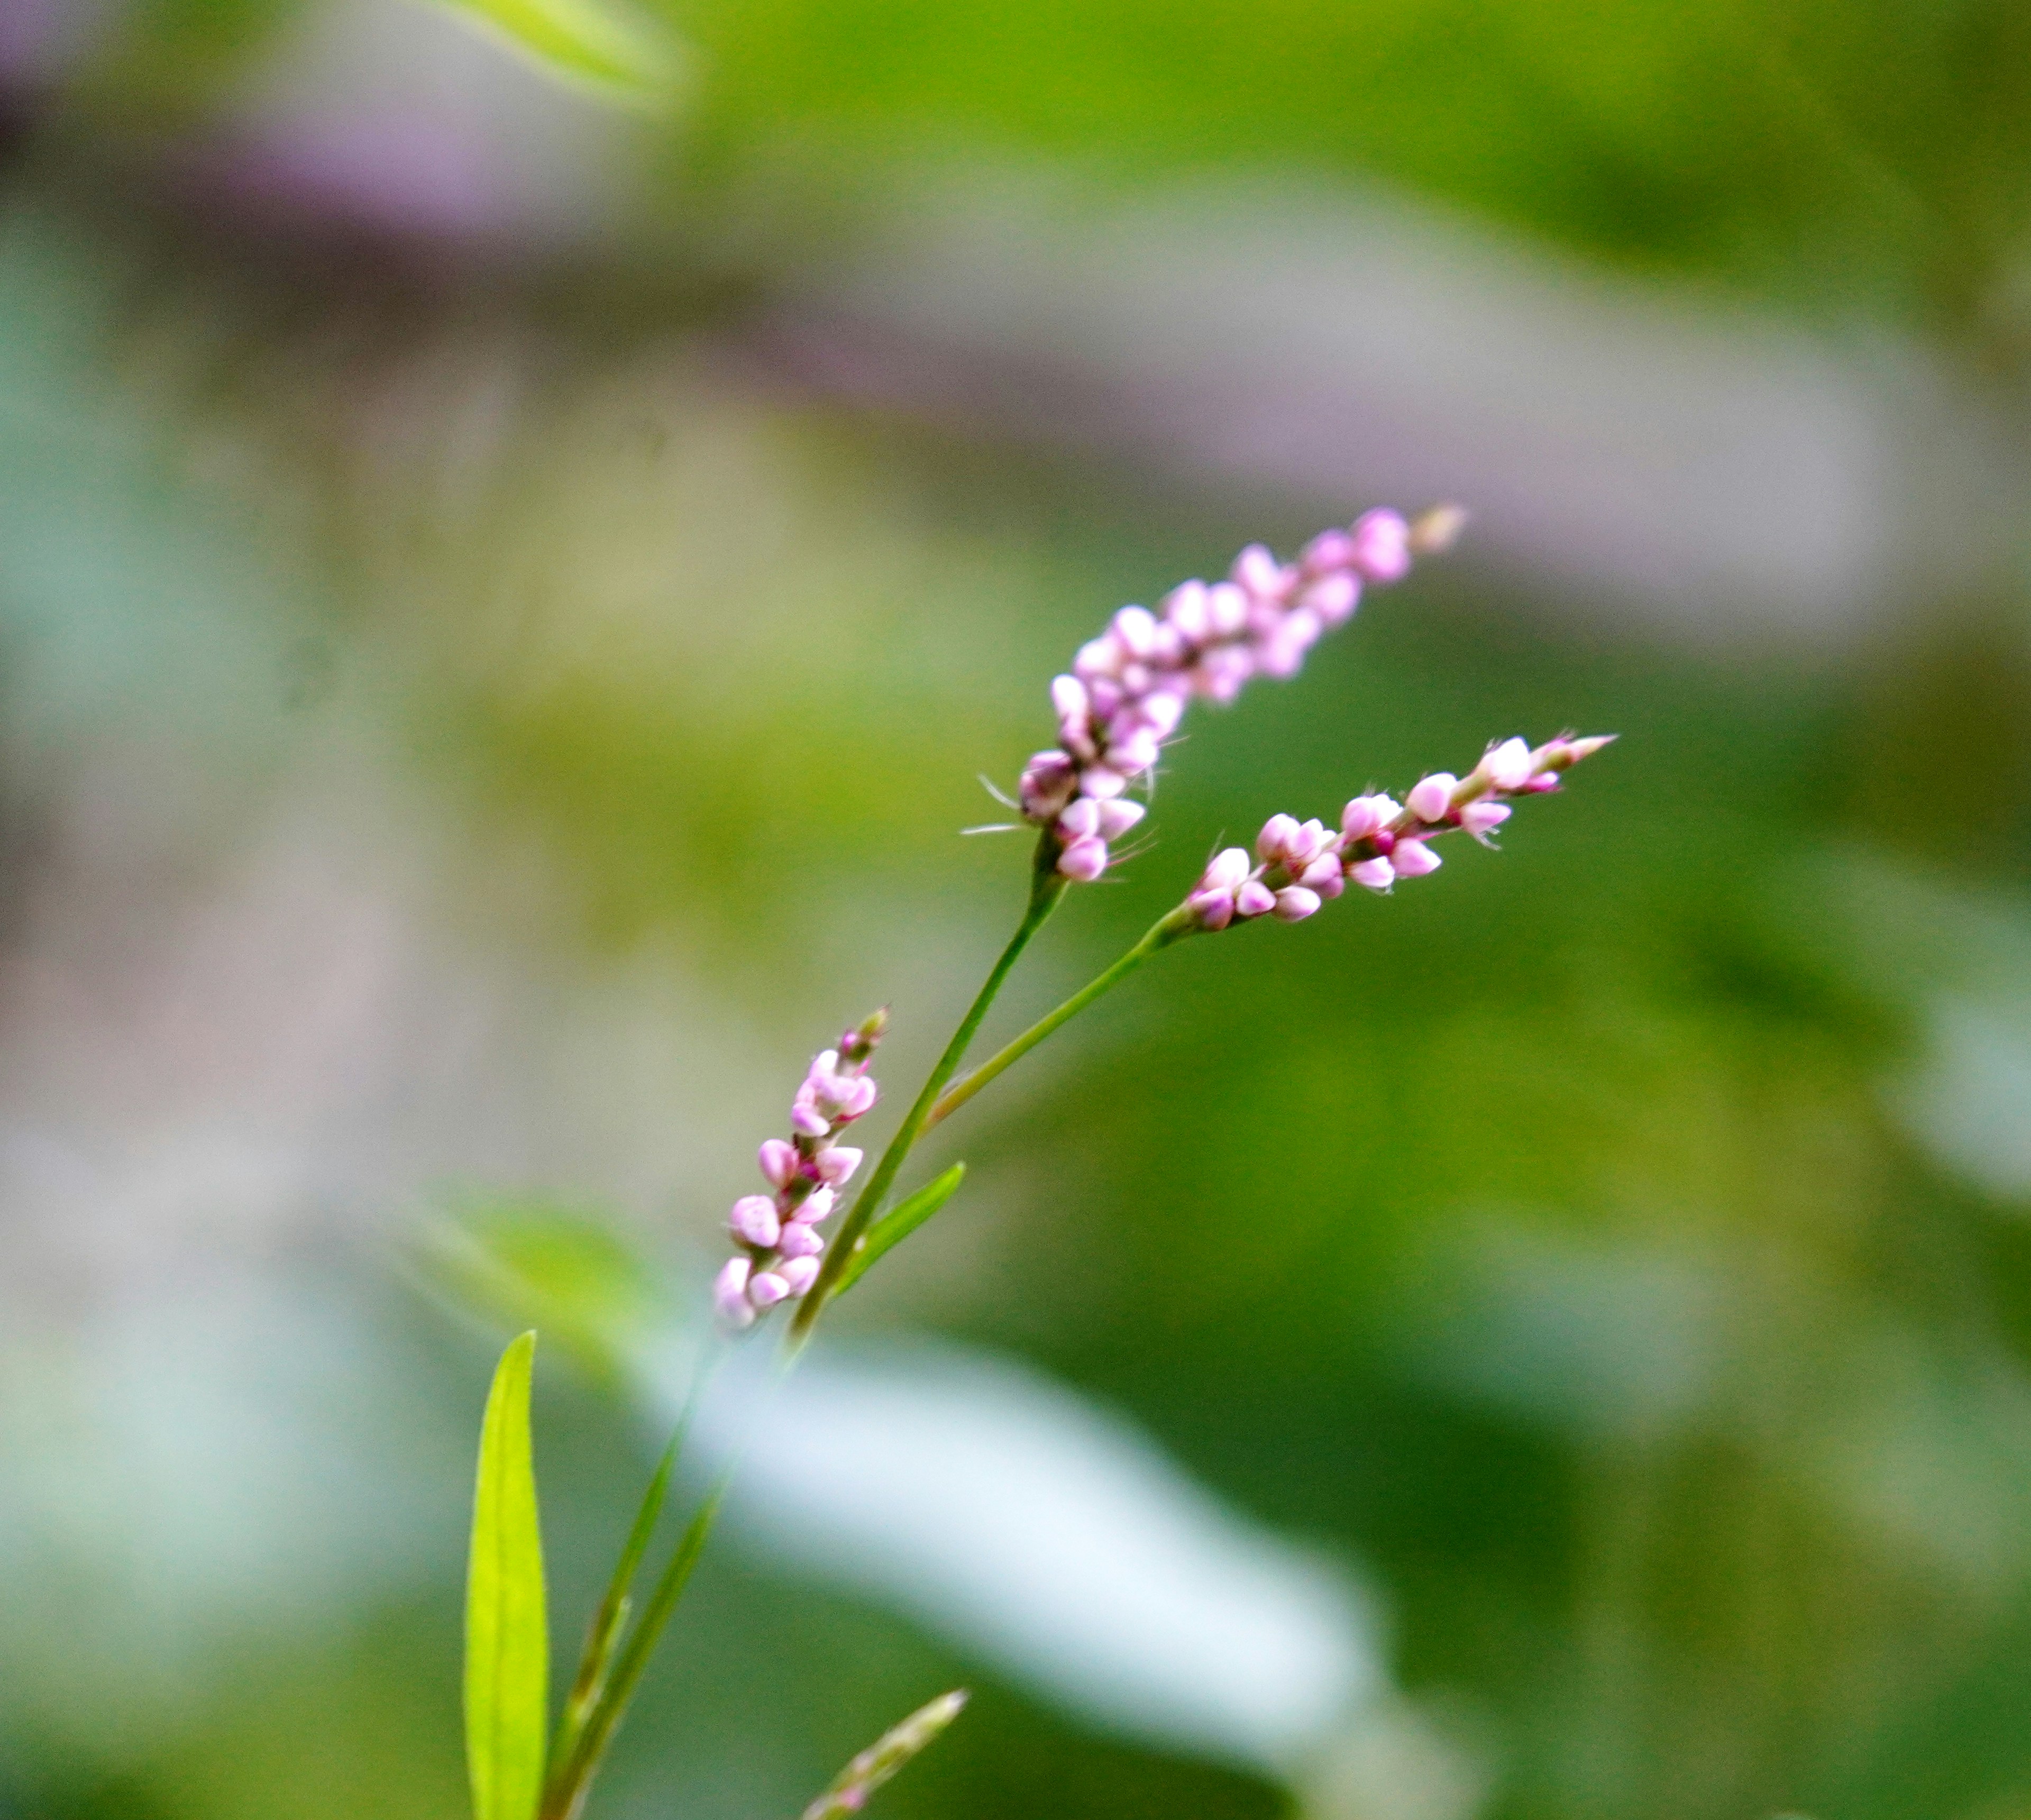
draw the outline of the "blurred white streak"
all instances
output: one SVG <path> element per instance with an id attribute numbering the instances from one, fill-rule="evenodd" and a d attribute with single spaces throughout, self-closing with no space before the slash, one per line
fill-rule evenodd
<path id="1" fill-rule="evenodd" d="M 1977 410 L 1913 352 L 1879 344 L 1840 346 L 1718 300 L 1605 276 L 1533 245 L 1378 200 L 1264 184 L 1198 188 L 1151 204 L 1080 196 L 1066 185 L 971 174 L 910 193 L 880 243 L 841 270 L 815 272 L 784 319 L 785 344 L 822 384 L 934 412 L 982 415 L 1017 433 L 1290 489 L 1329 514 L 1377 502 L 1460 498 L 1475 510 L 1472 549 L 1707 636 L 1760 628 L 1820 635 L 1856 621 L 1921 569 L 1929 583 L 1995 561 L 1998 505 L 2018 497 L 2019 476 Z"/>
<path id="2" fill-rule="evenodd" d="M 746 1384 L 709 1402 L 701 1437 L 721 1455 L 745 1440 L 733 1526 L 799 1568 L 893 1605 L 1090 1718 L 1161 1744 L 1280 1774 L 1383 1689 L 1370 1614 L 1331 1567 L 1228 1511 L 1127 1424 L 1012 1363 L 926 1344 L 818 1352 L 768 1405 Z"/>

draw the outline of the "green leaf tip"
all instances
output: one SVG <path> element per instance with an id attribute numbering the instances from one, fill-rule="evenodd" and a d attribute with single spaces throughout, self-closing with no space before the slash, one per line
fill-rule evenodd
<path id="1" fill-rule="evenodd" d="M 478 22 L 556 75 L 594 87 L 615 98 L 646 101 L 673 94 L 682 71 L 682 58 L 676 43 L 645 20 L 628 16 L 606 0 L 441 0 L 452 10 Z"/>
<path id="2" fill-rule="evenodd" d="M 840 1295 L 854 1285 L 879 1258 L 934 1216 L 962 1184 L 967 1165 L 960 1162 L 903 1201 L 868 1229 L 856 1243 L 852 1254 L 842 1269 L 833 1295 Z"/>
<path id="3" fill-rule="evenodd" d="M 510 1343 L 497 1367 L 483 1419 L 476 1479 L 468 1583 L 464 1703 L 467 1753 L 475 1820 L 535 1820 L 542 1791 L 548 1713 L 548 1645 L 544 1576 L 529 1415 L 535 1333 L 531 1330 Z"/>
<path id="4" fill-rule="evenodd" d="M 917 1710 L 851 1761 L 830 1787 L 806 1809 L 801 1820 L 848 1820 L 863 1811 L 870 1797 L 936 1739 L 963 1710 L 970 1696 L 965 1689 L 946 1692 Z"/>

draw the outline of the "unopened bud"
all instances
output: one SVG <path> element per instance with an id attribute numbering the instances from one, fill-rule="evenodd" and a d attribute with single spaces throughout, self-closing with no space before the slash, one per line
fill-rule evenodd
<path id="1" fill-rule="evenodd" d="M 765 1250 L 775 1248 L 781 1233 L 781 1218 L 774 1203 L 769 1197 L 756 1195 L 741 1197 L 733 1205 L 729 1221 L 729 1230 L 740 1241 Z"/>
<path id="2" fill-rule="evenodd" d="M 1406 804 L 1412 815 L 1424 822 L 1436 823 L 1443 821 L 1450 811 L 1452 792 L 1457 787 L 1458 780 L 1453 774 L 1442 772 L 1425 776 L 1408 792 Z"/>
<path id="3" fill-rule="evenodd" d="M 1431 505 L 1411 519 L 1407 531 L 1407 544 L 1412 554 L 1421 557 L 1442 554 L 1455 543 L 1469 521 L 1470 516 L 1464 507 L 1449 502 Z"/>
<path id="4" fill-rule="evenodd" d="M 1390 860 L 1397 877 L 1414 878 L 1425 875 L 1437 870 L 1443 863 L 1440 856 L 1420 840 L 1407 838 L 1396 841 Z"/>
<path id="5" fill-rule="evenodd" d="M 1089 882 L 1098 878 L 1105 871 L 1108 862 L 1108 849 L 1106 843 L 1095 837 L 1075 840 L 1062 851 L 1057 863 L 1057 871 L 1074 882 Z"/>
<path id="6" fill-rule="evenodd" d="M 1347 876 L 1353 882 L 1373 891 L 1387 891 L 1393 882 L 1395 873 L 1391 859 L 1379 856 L 1359 862 L 1348 869 Z"/>
<path id="7" fill-rule="evenodd" d="M 763 1177 L 778 1189 L 788 1187 L 800 1173 L 800 1158 L 795 1146 L 785 1140 L 773 1138 L 765 1140 L 758 1151 L 758 1162 Z"/>

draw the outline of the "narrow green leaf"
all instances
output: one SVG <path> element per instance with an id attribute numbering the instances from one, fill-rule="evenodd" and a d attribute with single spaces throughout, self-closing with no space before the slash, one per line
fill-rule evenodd
<path id="1" fill-rule="evenodd" d="M 673 88 L 680 61 L 674 44 L 600 0 L 445 0 L 455 9 L 484 23 L 520 49 L 558 74 L 639 98 Z"/>
<path id="2" fill-rule="evenodd" d="M 534 1820 L 542 1795 L 548 1718 L 548 1650 L 544 1578 L 528 1412 L 535 1337 L 532 1330 L 514 1340 L 501 1359 L 486 1404 L 479 1453 L 468 1573 L 464 1698 L 467 1749 L 475 1820 Z"/>
<path id="3" fill-rule="evenodd" d="M 934 1741 L 963 1710 L 969 1697 L 964 1690 L 954 1690 L 929 1703 L 884 1735 L 874 1744 L 854 1758 L 827 1790 L 807 1809 L 801 1820 L 849 1820 L 863 1811 L 870 1796 Z"/>
<path id="4" fill-rule="evenodd" d="M 962 1162 L 955 1165 L 907 1198 L 863 1233 L 841 1272 L 833 1292 L 837 1296 L 852 1287 L 880 1257 L 930 1219 L 955 1193 L 965 1177 L 966 1165 Z"/>

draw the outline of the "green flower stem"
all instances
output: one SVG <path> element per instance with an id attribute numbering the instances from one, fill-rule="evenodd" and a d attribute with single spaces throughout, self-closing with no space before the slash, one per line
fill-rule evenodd
<path id="1" fill-rule="evenodd" d="M 937 1098 L 921 1124 L 926 1131 L 963 1104 L 1073 1016 L 1083 1011 L 1161 949 L 1200 931 L 1197 919 L 1188 908 L 1181 904 L 1154 924 L 1138 942 L 1110 967 Z"/>
<path id="2" fill-rule="evenodd" d="M 1055 869 L 1060 848 L 1048 831 L 1040 840 L 1034 861 L 1029 905 L 1019 925 L 988 976 L 831 1243 L 818 1277 L 803 1299 L 789 1329 L 788 1342 L 792 1348 L 801 1347 L 851 1259 L 859 1238 L 879 1210 L 911 1149 L 932 1121 L 933 1110 L 1018 958 L 1058 903 L 1068 882 Z"/>

